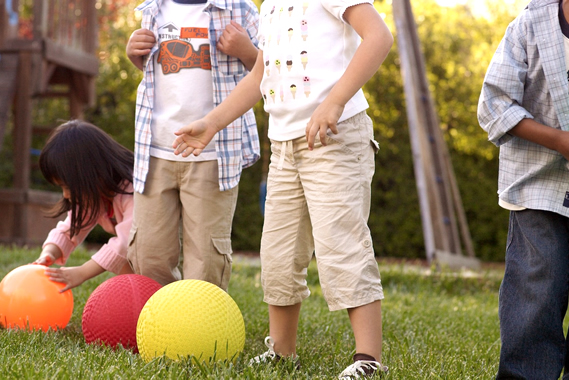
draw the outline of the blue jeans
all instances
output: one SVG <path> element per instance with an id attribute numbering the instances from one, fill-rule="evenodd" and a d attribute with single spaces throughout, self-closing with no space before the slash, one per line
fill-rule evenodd
<path id="1" fill-rule="evenodd" d="M 567 341 L 564 336 L 563 321 L 567 310 L 569 290 L 569 218 L 551 212 L 535 210 L 511 211 L 506 254 L 506 263 L 504 279 L 501 285 L 499 297 L 499 311 L 501 338 L 501 347 L 499 367 L 496 379 L 558 380 L 563 367 L 569 372 L 569 364 L 567 356 Z M 562 379 L 569 379 L 568 372 Z"/>

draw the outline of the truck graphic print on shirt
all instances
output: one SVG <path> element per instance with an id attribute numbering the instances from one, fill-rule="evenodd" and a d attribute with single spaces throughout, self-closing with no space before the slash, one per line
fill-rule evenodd
<path id="1" fill-rule="evenodd" d="M 157 61 L 161 66 L 163 74 L 178 73 L 181 69 L 192 68 L 200 68 L 206 70 L 211 70 L 210 48 L 209 43 L 201 44 L 196 51 L 190 42 L 193 39 L 208 39 L 208 28 L 202 28 L 185 27 L 180 29 L 179 37 L 171 32 L 178 29 L 174 24 L 170 23 L 160 28 L 170 33 L 160 33 L 160 43 Z"/>

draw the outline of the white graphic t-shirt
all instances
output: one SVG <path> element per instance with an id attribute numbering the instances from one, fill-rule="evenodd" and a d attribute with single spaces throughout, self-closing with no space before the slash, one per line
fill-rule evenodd
<path id="1" fill-rule="evenodd" d="M 168 0 L 164 0 L 157 15 L 159 52 L 155 56 L 155 95 L 151 127 L 152 139 L 150 152 L 151 156 L 174 161 L 204 161 L 217 159 L 213 140 L 198 157 L 191 155 L 186 158 L 174 155 L 172 145 L 175 138 L 174 132 L 183 126 L 204 116 L 213 109 L 213 91 L 210 56 L 209 33 L 210 15 L 202 11 L 207 4 L 184 4 Z"/>
<path id="2" fill-rule="evenodd" d="M 264 73 L 261 85 L 261 92 L 264 99 L 265 109 L 269 114 L 269 138 L 278 141 L 285 141 L 304 136 L 306 125 L 316 107 L 322 102 L 345 71 L 361 41 L 360 37 L 351 26 L 344 21 L 343 14 L 349 6 L 374 2 L 367 0 L 266 0 L 262 3 L 260 13 L 259 46 L 263 53 Z M 339 121 L 342 121 L 368 108 L 368 104 L 361 88 L 347 104 Z"/>

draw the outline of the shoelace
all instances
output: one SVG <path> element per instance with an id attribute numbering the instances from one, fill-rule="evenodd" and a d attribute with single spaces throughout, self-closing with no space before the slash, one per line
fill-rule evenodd
<path id="1" fill-rule="evenodd" d="M 384 366 L 380 363 L 375 361 L 370 361 L 360 360 L 355 362 L 346 368 L 339 376 L 339 380 L 359 379 L 360 377 L 364 377 L 376 371 L 387 372 L 389 367 Z"/>
<path id="2" fill-rule="evenodd" d="M 268 335 L 265 339 L 265 345 L 267 346 L 268 350 L 262 354 L 255 357 L 250 360 L 250 364 L 262 363 L 268 359 L 273 360 L 277 355 L 274 350 L 274 343 L 273 339 L 269 336 Z"/>

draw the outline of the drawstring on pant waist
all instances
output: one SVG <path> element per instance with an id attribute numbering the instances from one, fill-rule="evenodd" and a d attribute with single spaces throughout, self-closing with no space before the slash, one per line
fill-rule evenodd
<path id="1" fill-rule="evenodd" d="M 281 149 L 279 161 L 277 168 L 278 170 L 282 170 L 286 154 L 287 147 L 289 146 L 289 141 L 290 143 L 290 149 L 292 154 L 292 141 L 290 140 L 286 141 L 282 141 L 281 145 Z"/>

